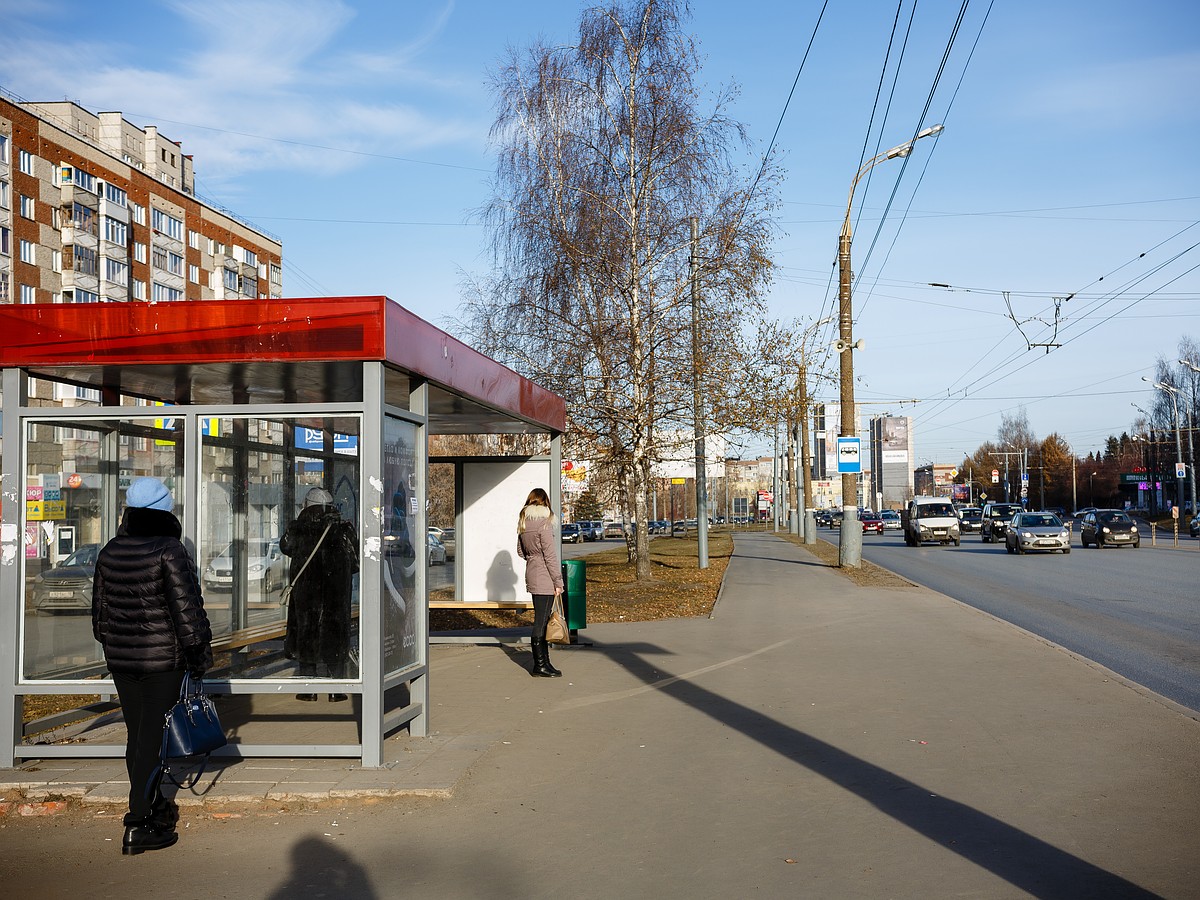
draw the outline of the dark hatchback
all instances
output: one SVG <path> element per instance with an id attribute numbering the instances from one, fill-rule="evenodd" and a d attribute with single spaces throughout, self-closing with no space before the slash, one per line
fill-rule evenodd
<path id="1" fill-rule="evenodd" d="M 1093 544 L 1101 549 L 1107 546 L 1131 546 L 1135 548 L 1140 547 L 1140 535 L 1136 524 L 1132 518 L 1122 510 L 1110 509 L 1097 509 L 1084 515 L 1080 528 L 1081 545 L 1086 548 Z"/>

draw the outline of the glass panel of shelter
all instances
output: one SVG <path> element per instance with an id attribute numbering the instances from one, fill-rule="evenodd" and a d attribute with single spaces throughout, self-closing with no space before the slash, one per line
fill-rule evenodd
<path id="1" fill-rule="evenodd" d="M 357 680 L 359 591 L 357 564 L 360 504 L 358 440 L 362 422 L 356 415 L 324 418 L 278 419 L 223 417 L 201 432 L 201 519 L 198 558 L 219 667 L 238 678 L 290 677 Z M 301 529 L 319 510 L 304 514 L 306 497 L 312 489 L 328 491 L 334 503 L 319 505 L 338 512 L 332 519 L 349 523 L 345 537 L 296 539 L 298 521 Z M 353 573 L 333 584 L 329 554 L 351 542 L 354 547 L 342 553 Z M 285 587 L 297 581 L 286 604 Z"/>
<path id="2" fill-rule="evenodd" d="M 52 419 L 26 422 L 25 612 L 22 630 L 22 676 L 28 679 L 47 680 L 98 677 L 105 671 L 102 654 L 92 635 L 90 613 L 96 552 L 118 530 L 124 490 L 135 476 L 150 475 L 161 478 L 176 495 L 176 515 L 182 515 L 180 421 L 168 419 Z"/>

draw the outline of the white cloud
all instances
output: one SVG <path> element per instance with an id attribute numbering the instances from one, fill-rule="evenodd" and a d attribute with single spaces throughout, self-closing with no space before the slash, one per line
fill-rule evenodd
<path id="1" fill-rule="evenodd" d="M 184 151 L 197 157 L 201 175 L 219 183 L 263 169 L 331 172 L 369 164 L 365 157 L 302 146 L 308 144 L 399 156 L 476 139 L 485 125 L 445 114 L 438 95 L 459 90 L 457 79 L 421 71 L 421 57 L 444 29 L 454 7 L 446 2 L 427 22 L 390 28 L 397 38 L 393 48 L 364 50 L 355 44 L 356 27 L 373 28 L 344 0 L 169 0 L 159 11 L 177 18 L 163 25 L 182 29 L 188 44 L 159 50 L 128 29 L 114 28 L 107 40 L 70 31 L 46 31 L 44 24 L 23 24 L 21 32 L 0 37 L 0 83 L 31 100 L 69 98 L 94 111 L 118 109 L 138 125 L 157 124 L 166 136 L 184 142 Z M 135 64 L 112 63 L 97 68 L 96 60 L 137 60 Z M 73 3 L 54 14 L 69 17 Z M 278 139 L 265 142 L 248 134 Z"/>

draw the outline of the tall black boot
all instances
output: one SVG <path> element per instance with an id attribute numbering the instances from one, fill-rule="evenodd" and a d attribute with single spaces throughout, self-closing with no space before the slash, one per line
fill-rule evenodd
<path id="1" fill-rule="evenodd" d="M 544 666 L 549 673 L 551 677 L 562 677 L 562 672 L 553 666 L 550 659 L 549 648 L 549 643 L 544 638 L 541 640 L 542 656 Z"/>
<path id="2" fill-rule="evenodd" d="M 533 655 L 533 664 L 530 670 L 532 677 L 555 677 L 562 674 L 556 670 L 551 669 L 548 665 L 547 645 L 545 639 L 531 638 L 531 647 Z"/>

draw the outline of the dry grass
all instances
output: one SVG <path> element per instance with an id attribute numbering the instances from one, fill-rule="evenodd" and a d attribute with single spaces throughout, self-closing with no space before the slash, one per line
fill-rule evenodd
<path id="1" fill-rule="evenodd" d="M 709 566 L 702 570 L 698 568 L 697 538 L 693 537 L 657 537 L 651 543 L 651 580 L 638 583 L 633 565 L 629 563 L 624 545 L 586 556 L 586 616 L 588 623 L 650 620 L 683 617 L 708 616 L 711 612 L 732 552 L 732 538 L 728 532 L 714 531 L 709 534 L 708 550 Z M 532 613 L 500 610 L 438 610 L 430 610 L 430 631 L 444 631 L 528 626 L 532 624 Z"/>
<path id="2" fill-rule="evenodd" d="M 912 587 L 912 583 L 890 571 L 865 560 L 861 560 L 861 568 L 856 569 L 850 568 L 844 569 L 839 567 L 839 546 L 819 537 L 814 544 L 804 544 L 802 538 L 786 533 L 780 532 L 778 536 L 802 546 L 828 566 L 834 568 L 857 585 L 871 587 Z"/>

